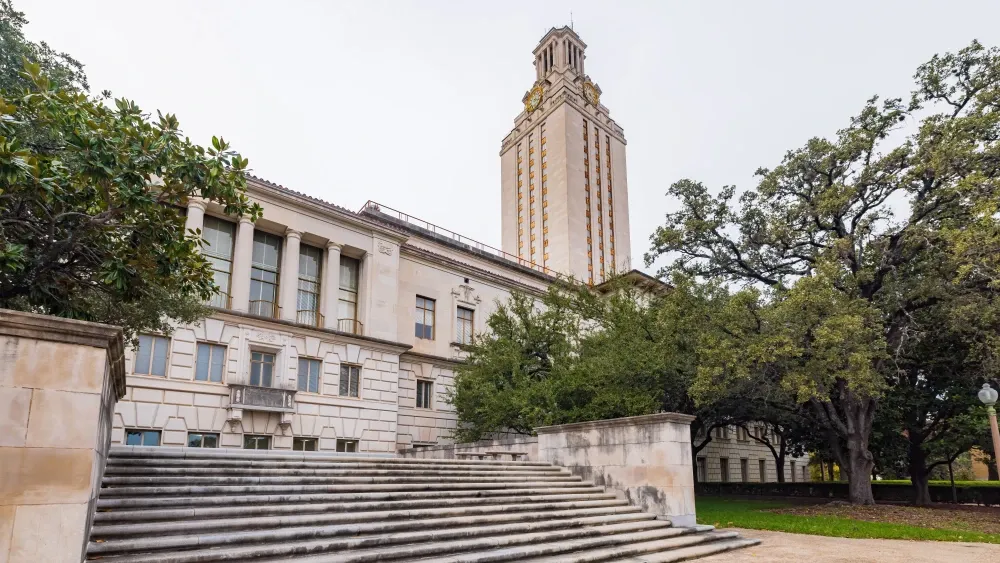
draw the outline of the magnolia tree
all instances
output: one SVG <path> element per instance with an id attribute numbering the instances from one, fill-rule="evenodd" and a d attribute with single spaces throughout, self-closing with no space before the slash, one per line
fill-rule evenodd
<path id="1" fill-rule="evenodd" d="M 897 352 L 906 345 L 921 312 L 945 301 L 994 292 L 1000 258 L 997 221 L 1000 161 L 1000 52 L 975 43 L 957 53 L 936 56 L 916 70 L 914 90 L 909 100 L 872 98 L 833 139 L 815 138 L 787 154 L 778 167 L 758 169 L 759 185 L 737 197 L 734 187 L 723 188 L 716 196 L 697 181 L 683 180 L 672 185 L 667 193 L 681 204 L 654 233 L 646 264 L 665 256 L 673 259 L 666 269 L 747 287 L 716 324 L 717 330 L 706 342 L 708 360 L 699 372 L 694 394 L 704 400 L 737 382 L 755 376 L 794 395 L 800 404 L 808 407 L 829 437 L 830 449 L 849 480 L 852 503 L 873 503 L 870 481 L 874 460 L 868 445 L 879 399 L 898 382 Z"/>

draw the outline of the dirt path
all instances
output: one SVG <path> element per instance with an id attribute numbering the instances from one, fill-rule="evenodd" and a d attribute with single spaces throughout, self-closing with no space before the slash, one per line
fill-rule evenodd
<path id="1" fill-rule="evenodd" d="M 700 563 L 783 563 L 800 561 L 812 563 L 947 563 L 1000 561 L 1000 544 L 838 538 L 756 530 L 739 530 L 742 536 L 763 540 L 758 546 L 697 560 Z"/>

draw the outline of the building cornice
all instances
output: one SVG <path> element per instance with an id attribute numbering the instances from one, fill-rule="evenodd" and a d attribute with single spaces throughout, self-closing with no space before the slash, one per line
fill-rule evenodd
<path id="1" fill-rule="evenodd" d="M 350 210 L 325 201 L 265 180 L 252 176 L 248 176 L 248 187 L 252 188 L 251 193 L 255 190 L 265 193 L 274 198 L 296 206 L 302 208 L 310 209 L 317 212 L 324 217 L 336 220 L 400 244 L 404 243 L 409 238 L 397 230 L 388 228 L 379 222 L 373 221 Z"/>
<path id="2" fill-rule="evenodd" d="M 428 262 L 445 265 L 454 270 L 470 275 L 479 279 L 489 280 L 499 285 L 516 289 L 521 292 L 538 296 L 544 295 L 544 291 L 521 282 L 460 261 L 410 244 L 406 244 L 400 247 L 401 255 L 405 254 L 409 256 L 422 259 Z M 555 278 L 540 273 L 525 267 L 516 271 L 534 277 L 543 283 L 552 284 L 556 282 Z M 499 265 L 508 267 L 515 266 L 504 263 Z"/>
<path id="3" fill-rule="evenodd" d="M 416 360 L 424 362 L 440 364 L 447 364 L 453 366 L 461 365 L 466 363 L 466 361 L 460 358 L 452 358 L 416 352 L 410 350 L 401 354 L 400 355 L 400 361 L 404 361 Z"/>
<path id="4" fill-rule="evenodd" d="M 321 328 L 286 320 L 270 318 L 217 307 L 210 307 L 213 311 L 213 317 L 237 322 L 244 322 L 251 321 L 255 326 L 270 328 L 274 330 L 286 330 L 293 329 L 298 332 L 309 332 L 314 333 L 318 336 L 336 336 L 338 341 L 365 346 L 371 348 L 392 353 L 401 354 L 413 347 L 408 344 L 345 332 L 333 329 Z"/>

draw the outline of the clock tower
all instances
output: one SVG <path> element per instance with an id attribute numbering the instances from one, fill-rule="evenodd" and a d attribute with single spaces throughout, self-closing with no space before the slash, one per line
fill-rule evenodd
<path id="1" fill-rule="evenodd" d="M 608 108 L 601 103 L 602 90 L 585 72 L 585 44 L 571 28 L 564 27 L 547 32 L 533 52 L 536 80 L 523 96 L 524 110 L 515 119 L 513 130 L 503 140 L 501 151 L 502 217 L 502 245 L 505 252 L 518 258 L 524 265 L 549 272 L 572 276 L 585 283 L 598 284 L 609 278 L 613 272 L 626 272 L 631 266 L 625 152 L 626 143 L 622 129 L 610 118 Z"/>

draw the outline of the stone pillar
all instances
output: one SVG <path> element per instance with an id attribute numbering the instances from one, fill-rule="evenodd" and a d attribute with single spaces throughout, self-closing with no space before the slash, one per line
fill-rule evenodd
<path id="1" fill-rule="evenodd" d="M 322 299 L 322 310 L 324 317 L 324 327 L 335 330 L 339 328 L 338 317 L 338 300 L 340 269 L 341 245 L 331 241 L 327 245 L 327 253 L 325 258 L 323 276 L 321 287 Z"/>
<path id="2" fill-rule="evenodd" d="M 280 301 L 280 318 L 290 321 L 297 321 L 297 303 L 298 281 L 299 261 L 301 233 L 291 228 L 286 228 L 285 240 L 279 280 Z"/>
<path id="3" fill-rule="evenodd" d="M 0 309 L 0 339 L 4 353 L 0 368 L 0 561 L 15 563 L 79 563 L 84 557 L 111 437 L 115 404 L 126 392 L 122 331 L 112 326 Z"/>
<path id="4" fill-rule="evenodd" d="M 668 519 L 676 526 L 695 526 L 694 485 L 689 424 L 696 417 L 677 413 L 658 414 L 536 428 L 539 460 L 563 466 L 575 474 L 609 489 L 635 506 Z"/>
<path id="5" fill-rule="evenodd" d="M 245 312 L 249 311 L 250 276 L 253 244 L 254 226 L 252 221 L 247 217 L 241 217 L 237 230 L 235 243 L 231 284 L 231 308 L 236 311 Z"/>
<path id="6" fill-rule="evenodd" d="M 188 202 L 185 229 L 185 234 L 191 231 L 196 231 L 203 228 L 204 220 L 204 215 L 206 208 L 206 204 L 205 200 L 191 198 Z"/>

